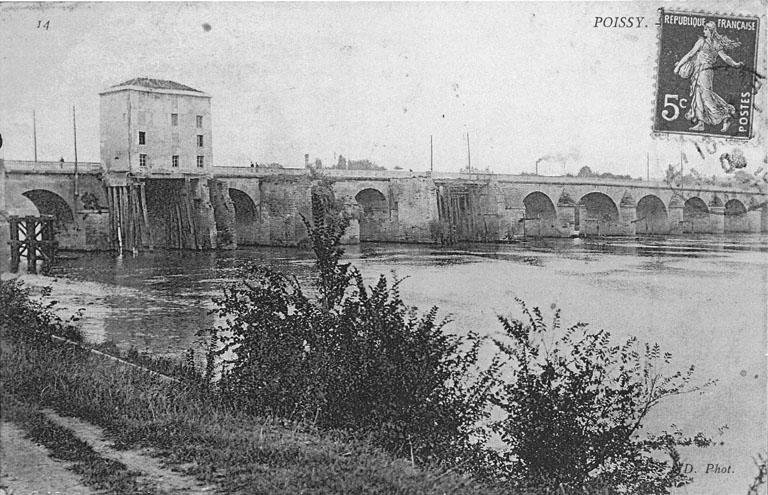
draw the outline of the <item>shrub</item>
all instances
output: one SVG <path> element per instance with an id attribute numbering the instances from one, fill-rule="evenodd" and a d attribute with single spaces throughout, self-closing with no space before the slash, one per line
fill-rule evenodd
<path id="1" fill-rule="evenodd" d="M 749 488 L 747 495 L 758 495 L 765 490 L 761 490 L 761 488 L 768 484 L 768 453 L 762 453 L 757 455 L 753 460 L 758 471 L 753 480 Z"/>
<path id="2" fill-rule="evenodd" d="M 21 339 L 28 343 L 45 344 L 51 341 L 52 336 L 59 337 L 78 343 L 81 349 L 92 349 L 150 370 L 205 387 L 208 385 L 208 380 L 197 368 L 193 349 L 189 349 L 183 358 L 155 356 L 132 347 L 126 351 L 120 351 L 112 341 L 94 345 L 85 343 L 78 325 L 84 311 L 81 307 L 71 318 L 64 320 L 53 311 L 58 301 L 52 299 L 46 303 L 32 298 L 32 291 L 17 279 L 0 280 L 0 336 L 17 342 Z M 42 287 L 40 291 L 43 298 L 48 298 L 52 292 L 51 287 Z"/>
<path id="3" fill-rule="evenodd" d="M 82 335 L 75 324 L 81 319 L 82 309 L 77 311 L 74 315 L 67 320 L 62 320 L 52 310 L 58 302 L 54 300 L 44 304 L 31 298 L 31 290 L 21 281 L 17 279 L 0 280 L 0 319 L 3 323 L 8 336 L 14 338 L 21 332 L 32 334 L 38 337 L 48 339 L 51 334 L 79 342 L 82 341 Z M 43 287 L 41 291 L 43 297 L 48 296 L 52 293 L 50 287 Z"/>
<path id="4" fill-rule="evenodd" d="M 561 332 L 559 310 L 555 315 L 551 329 L 547 327 L 538 308 L 530 310 L 520 300 L 527 322 L 500 317 L 507 338 L 495 343 L 509 360 L 511 380 L 498 390 L 492 399 L 507 415 L 492 426 L 509 447 L 501 464 L 500 475 L 517 483 L 570 488 L 587 486 L 608 487 L 622 493 L 667 494 L 668 488 L 687 484 L 692 480 L 682 473 L 677 447 L 695 445 L 699 447 L 710 446 L 711 440 L 700 433 L 688 438 L 678 430 L 639 437 L 643 421 L 654 406 L 667 397 L 700 390 L 714 381 L 697 387 L 691 384 L 693 365 L 686 371 L 665 375 L 660 368 L 670 363 L 671 355 L 647 344 L 639 350 L 635 337 L 620 345 L 611 345 L 610 334 L 602 330 L 594 331 L 581 322 Z"/>
<path id="5" fill-rule="evenodd" d="M 211 357 L 219 359 L 234 351 L 235 357 L 228 360 L 218 386 L 223 396 L 235 405 L 258 413 L 309 419 L 321 427 L 346 429 L 369 436 L 379 445 L 401 456 L 454 466 L 461 462 L 467 470 L 481 453 L 484 438 L 477 425 L 487 417 L 488 394 L 494 382 L 494 366 L 477 374 L 477 357 L 483 340 L 472 334 L 464 338 L 446 334 L 434 308 L 420 316 L 400 298 L 397 281 L 391 284 L 382 275 L 373 287 L 367 287 L 359 271 L 339 262 L 343 253 L 338 242 L 348 222 L 327 190 L 313 193 L 313 219 L 305 221 L 317 260 L 312 296 L 307 294 L 298 280 L 267 269 L 252 267 L 241 284 L 225 289 L 223 297 L 215 299 L 218 313 L 227 323 L 213 330 L 222 345 Z"/>

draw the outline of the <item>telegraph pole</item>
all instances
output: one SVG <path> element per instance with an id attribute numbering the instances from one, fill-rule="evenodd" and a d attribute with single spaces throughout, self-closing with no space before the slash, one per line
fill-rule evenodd
<path id="1" fill-rule="evenodd" d="M 647 152 L 647 182 L 651 181 L 650 180 L 649 175 L 649 152 Z"/>
<path id="2" fill-rule="evenodd" d="M 34 161 L 37 162 L 37 151 L 36 130 L 36 118 L 35 111 L 33 108 L 33 134 L 34 154 Z"/>
<path id="3" fill-rule="evenodd" d="M 75 107 L 73 104 L 73 123 L 74 145 L 74 186 L 75 212 L 77 209 L 77 200 L 79 195 L 78 180 L 78 169 L 77 146 L 76 123 L 76 118 Z"/>
<path id="4" fill-rule="evenodd" d="M 467 134 L 467 147 L 468 157 L 467 155 L 468 161 L 468 172 L 471 172 L 471 160 L 470 141 L 470 136 L 468 131 Z"/>
<path id="5" fill-rule="evenodd" d="M 683 151 L 681 147 L 680 156 L 681 176 L 680 186 L 682 189 L 683 185 L 684 172 L 683 157 Z"/>
<path id="6" fill-rule="evenodd" d="M 430 135 L 430 172 L 434 171 L 433 170 L 433 137 L 434 136 Z"/>

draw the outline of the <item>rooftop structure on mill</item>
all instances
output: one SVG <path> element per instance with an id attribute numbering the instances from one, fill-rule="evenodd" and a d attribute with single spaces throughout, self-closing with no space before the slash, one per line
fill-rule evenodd
<path id="1" fill-rule="evenodd" d="M 100 93 L 100 123 L 101 161 L 107 172 L 124 172 L 143 177 L 162 176 L 200 176 L 209 175 L 213 164 L 211 123 L 211 96 L 201 91 L 172 81 L 147 78 L 134 78 L 106 89 Z"/>

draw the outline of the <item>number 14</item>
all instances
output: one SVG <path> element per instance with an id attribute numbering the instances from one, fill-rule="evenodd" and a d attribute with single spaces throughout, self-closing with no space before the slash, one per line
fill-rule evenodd
<path id="1" fill-rule="evenodd" d="M 43 29 L 48 30 L 49 28 L 50 22 L 49 20 L 47 21 L 43 24 L 41 20 L 39 20 L 38 23 L 37 28 L 40 29 L 45 28 Z"/>

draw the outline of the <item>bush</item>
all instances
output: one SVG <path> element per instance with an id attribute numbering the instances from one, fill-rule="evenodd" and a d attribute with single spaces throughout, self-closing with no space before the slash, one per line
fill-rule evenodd
<path id="1" fill-rule="evenodd" d="M 3 339 L 7 338 L 15 342 L 22 340 L 28 343 L 45 344 L 50 343 L 52 336 L 63 338 L 78 343 L 81 349 L 92 349 L 161 374 L 205 387 L 208 386 L 208 377 L 198 370 L 195 361 L 194 351 L 190 348 L 182 358 L 154 356 L 146 352 L 141 352 L 132 347 L 126 351 L 120 351 L 112 341 L 94 345 L 85 343 L 78 325 L 84 311 L 81 307 L 71 318 L 64 320 L 55 313 L 54 309 L 58 303 L 55 299 L 45 303 L 32 298 L 32 291 L 17 279 L 0 280 L 0 335 Z M 50 287 L 42 287 L 40 291 L 43 298 L 48 298 L 52 292 Z"/>
<path id="2" fill-rule="evenodd" d="M 702 448 L 711 445 L 711 440 L 700 433 L 688 438 L 673 426 L 673 431 L 641 438 L 639 432 L 649 411 L 664 398 L 699 390 L 713 383 L 696 386 L 690 384 L 694 368 L 666 375 L 661 372 L 661 367 L 670 363 L 671 354 L 662 354 L 658 345 L 646 345 L 639 352 L 635 337 L 620 346 L 611 344 L 610 334 L 604 331 L 593 331 L 581 322 L 561 332 L 558 310 L 550 330 L 538 309 L 529 310 L 520 300 L 527 322 L 499 317 L 508 339 L 495 343 L 511 364 L 511 380 L 498 390 L 492 399 L 507 415 L 492 426 L 509 447 L 500 464 L 499 476 L 524 485 L 563 487 L 608 487 L 621 493 L 667 494 L 668 488 L 687 484 L 692 480 L 682 473 L 677 447 L 695 445 Z"/>
<path id="3" fill-rule="evenodd" d="M 753 480 L 749 488 L 747 495 L 758 495 L 765 490 L 761 490 L 761 488 L 768 484 L 768 453 L 762 453 L 757 455 L 753 460 L 758 471 Z"/>
<path id="4" fill-rule="evenodd" d="M 313 295 L 308 295 L 297 280 L 264 268 L 251 268 L 242 284 L 226 288 L 223 297 L 215 299 L 218 313 L 227 322 L 212 331 L 222 344 L 212 357 L 221 358 L 233 351 L 236 356 L 227 361 L 218 387 L 224 397 L 235 405 L 257 413 L 307 419 L 324 428 L 340 428 L 370 436 L 375 443 L 400 456 L 454 466 L 461 462 L 467 470 L 483 451 L 484 437 L 478 426 L 487 416 L 488 395 L 494 382 L 494 367 L 472 377 L 477 368 L 477 357 L 483 340 L 472 334 L 464 338 L 448 335 L 442 330 L 447 320 L 437 321 L 437 307 L 420 316 L 415 309 L 407 306 L 399 295 L 398 280 L 391 284 L 382 275 L 374 286 L 367 288 L 359 271 L 339 262 L 343 252 L 338 243 L 348 222 L 327 190 L 313 192 L 313 222 L 304 219 L 317 260 Z"/>
<path id="5" fill-rule="evenodd" d="M 12 338 L 18 337 L 19 331 L 34 335 L 39 338 L 49 339 L 51 334 L 79 342 L 82 341 L 82 335 L 76 325 L 81 317 L 82 309 L 66 321 L 62 320 L 52 311 L 58 301 L 53 300 L 46 304 L 31 298 L 31 290 L 16 278 L 7 280 L 0 280 L 0 321 L 5 323 L 4 328 L 6 335 Z M 41 292 L 42 296 L 49 296 L 51 292 L 51 287 L 42 287 Z"/>

